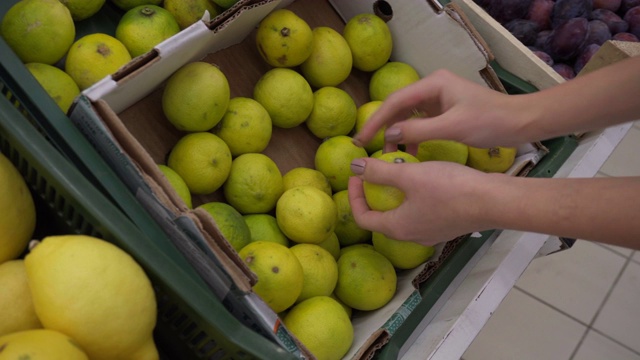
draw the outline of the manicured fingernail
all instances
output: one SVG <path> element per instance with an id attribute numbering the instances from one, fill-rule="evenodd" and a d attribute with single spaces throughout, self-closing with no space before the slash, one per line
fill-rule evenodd
<path id="1" fill-rule="evenodd" d="M 363 145 L 361 141 L 357 138 L 353 137 L 355 138 L 352 138 L 352 142 L 355 146 L 359 147 L 363 147 Z"/>
<path id="2" fill-rule="evenodd" d="M 366 163 L 363 158 L 360 158 L 352 160 L 350 167 L 351 170 L 354 174 L 359 175 L 363 174 L 364 172 L 365 167 Z"/>
<path id="3" fill-rule="evenodd" d="M 402 139 L 402 134 L 401 129 L 397 128 L 390 128 L 385 131 L 385 141 L 394 142 L 398 141 Z"/>

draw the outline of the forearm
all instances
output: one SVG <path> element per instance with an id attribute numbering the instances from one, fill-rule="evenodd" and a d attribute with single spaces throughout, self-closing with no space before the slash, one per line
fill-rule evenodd
<path id="1" fill-rule="evenodd" d="M 522 102 L 520 108 L 529 113 L 523 130 L 533 134 L 534 140 L 541 140 L 572 133 L 588 131 L 603 128 L 623 122 L 640 119 L 640 102 L 637 97 L 640 93 L 640 57 L 632 57 L 582 76 L 577 77 L 558 86 L 531 94 L 521 96 L 518 102 Z"/>
<path id="2" fill-rule="evenodd" d="M 546 179 L 511 177 L 503 175 L 492 175 L 495 179 L 490 186 L 491 190 L 483 194 L 486 211 L 480 216 L 485 216 L 484 221 L 489 227 L 533 232 L 594 241 L 638 249 L 640 249 L 640 177 L 576 179 Z"/>

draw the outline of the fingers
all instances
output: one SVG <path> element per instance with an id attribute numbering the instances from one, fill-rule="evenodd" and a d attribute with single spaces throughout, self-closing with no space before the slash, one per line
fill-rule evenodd
<path id="1" fill-rule="evenodd" d="M 350 177 L 348 184 L 348 190 L 349 200 L 354 218 L 359 227 L 373 231 L 381 231 L 381 225 L 384 221 L 384 213 L 370 210 L 367 204 L 363 188 L 363 180 L 357 177 Z"/>
<path id="2" fill-rule="evenodd" d="M 379 129 L 412 117 L 417 109 L 439 109 L 440 94 L 442 90 L 441 79 L 445 72 L 439 71 L 419 81 L 397 91 L 387 98 L 377 110 L 373 113 L 359 133 L 354 136 L 355 143 L 367 144 L 375 135 Z"/>
<path id="3" fill-rule="evenodd" d="M 362 180 L 372 183 L 395 186 L 399 186 L 401 181 L 401 177 L 398 172 L 399 171 L 398 167 L 405 165 L 401 163 L 391 163 L 381 160 L 373 158 L 359 158 L 352 161 L 351 165 L 351 169 L 354 174 L 359 175 Z"/>

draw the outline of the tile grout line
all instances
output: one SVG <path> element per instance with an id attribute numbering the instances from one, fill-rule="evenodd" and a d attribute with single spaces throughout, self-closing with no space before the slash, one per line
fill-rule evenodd
<path id="1" fill-rule="evenodd" d="M 593 326 L 598 317 L 611 295 L 613 291 L 617 285 L 625 270 L 627 269 L 633 255 L 632 252 L 628 257 L 627 255 L 625 262 L 622 267 L 618 274 L 612 283 L 608 291 L 596 312 L 587 326 L 587 330 L 577 345 L 569 359 L 569 360 L 573 360 L 580 348 L 589 331 L 593 330 L 597 332 L 602 335 L 604 335 L 603 333 L 593 328 Z M 618 341 L 614 339 L 609 336 L 605 336 L 609 339 L 613 341 L 618 344 L 622 345 Z M 628 346 L 623 346 L 626 348 Z"/>

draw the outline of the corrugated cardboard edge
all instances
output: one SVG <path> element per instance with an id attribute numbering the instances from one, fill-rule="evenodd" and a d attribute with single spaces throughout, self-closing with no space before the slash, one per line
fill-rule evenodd
<path id="1" fill-rule="evenodd" d="M 213 219 L 208 213 L 202 214 L 198 211 L 188 209 L 170 185 L 153 160 L 145 150 L 126 128 L 106 102 L 99 100 L 93 102 L 93 106 L 111 133 L 115 141 L 124 151 L 129 160 L 139 171 L 139 175 L 145 179 L 157 201 L 176 216 L 183 215 L 189 216 L 201 230 L 208 229 L 202 232 L 206 242 L 228 274 L 236 283 L 241 290 L 248 291 L 257 280 L 254 273 L 241 261 L 235 252 L 213 224 Z"/>

